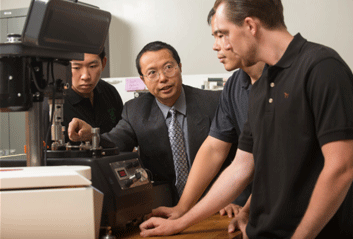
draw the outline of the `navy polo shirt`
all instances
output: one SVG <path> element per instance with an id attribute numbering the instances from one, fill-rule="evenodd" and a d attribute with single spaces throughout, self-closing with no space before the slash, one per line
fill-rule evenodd
<path id="1" fill-rule="evenodd" d="M 283 56 L 276 65 L 270 67 L 254 85 L 250 93 L 248 120 L 245 124 L 239 142 L 239 148 L 253 153 L 255 161 L 255 171 L 249 222 L 246 230 L 249 238 L 287 238 L 291 236 L 303 217 L 309 202 L 313 189 L 324 164 L 324 159 L 321 148 L 326 143 L 339 140 L 353 139 L 353 76 L 349 68 L 335 51 L 327 47 L 307 41 L 298 33 L 289 45 Z M 352 238 L 353 232 L 353 192 L 351 188 L 339 210 L 322 231 L 317 238 L 332 235 L 336 238 Z"/>
<path id="2" fill-rule="evenodd" d="M 220 140 L 233 144 L 229 154 L 234 158 L 236 152 L 238 140 L 239 137 L 247 118 L 248 106 L 249 93 L 252 86 L 250 77 L 242 70 L 240 69 L 233 73 L 231 77 L 227 81 L 221 94 L 220 99 L 210 130 L 209 135 Z M 244 206 L 251 193 L 251 184 L 235 199 L 233 203 L 242 206 Z"/>
<path id="3" fill-rule="evenodd" d="M 68 142 L 67 129 L 68 125 L 74 117 L 83 120 L 89 124 L 93 127 L 99 127 L 101 134 L 108 132 L 116 125 L 121 118 L 121 115 L 123 107 L 122 99 L 121 98 L 115 87 L 104 81 L 105 80 L 100 79 L 97 85 L 94 90 L 93 106 L 90 101 L 89 98 L 85 98 L 76 93 L 72 88 L 68 89 L 64 98 L 65 99 L 64 106 L 64 120 L 63 124 L 66 128 L 66 142 Z"/>
<path id="4" fill-rule="evenodd" d="M 229 143 L 237 144 L 243 126 L 247 119 L 248 109 L 248 105 L 249 93 L 252 86 L 250 77 L 242 70 L 240 69 L 236 71 L 232 75 L 227 81 L 220 97 L 220 101 L 216 111 L 216 113 L 211 126 L 209 135 L 213 137 Z"/>

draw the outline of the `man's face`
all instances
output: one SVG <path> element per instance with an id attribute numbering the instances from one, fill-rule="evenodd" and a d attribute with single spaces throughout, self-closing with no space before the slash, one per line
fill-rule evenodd
<path id="1" fill-rule="evenodd" d="M 148 89 L 150 93 L 156 97 L 161 103 L 168 106 L 172 106 L 181 94 L 182 86 L 181 67 L 181 63 L 178 65 L 176 61 L 173 57 L 171 52 L 167 49 L 162 49 L 158 51 L 150 51 L 146 52 L 141 56 L 140 61 L 141 71 L 143 75 L 141 78 L 144 82 Z M 155 80 L 150 80 L 148 76 L 152 74 L 159 74 L 159 79 Z M 165 75 L 166 69 L 171 69 L 173 76 L 169 77 Z"/>
<path id="2" fill-rule="evenodd" d="M 92 54 L 84 54 L 84 61 L 79 61 L 75 60 L 71 61 L 72 77 L 72 89 L 80 95 L 84 97 L 89 97 L 93 91 L 97 84 L 99 80 L 106 63 L 106 58 L 103 59 L 103 63 L 98 55 Z"/>
<path id="3" fill-rule="evenodd" d="M 227 49 L 227 51 L 224 47 L 224 36 L 219 30 L 217 26 L 217 21 L 218 21 L 215 15 L 212 17 L 211 24 L 212 34 L 214 37 L 215 41 L 213 45 L 213 50 L 217 52 L 217 56 L 220 61 L 224 66 L 224 67 L 227 71 L 231 71 L 242 67 L 242 65 L 240 57 L 231 50 L 233 49 Z"/>
<path id="4" fill-rule="evenodd" d="M 224 45 L 224 49 L 233 51 L 237 55 L 242 59 L 242 63 L 246 66 L 250 66 L 255 64 L 256 49 L 254 39 L 247 24 L 243 24 L 241 27 L 229 21 L 226 16 L 226 10 L 225 12 L 226 4 L 222 3 L 218 7 L 214 16 L 216 17 L 215 27 L 217 27 L 218 31 L 223 35 L 222 39 Z"/>

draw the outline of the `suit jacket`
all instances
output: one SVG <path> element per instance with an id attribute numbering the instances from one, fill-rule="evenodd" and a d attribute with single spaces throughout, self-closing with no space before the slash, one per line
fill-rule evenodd
<path id="1" fill-rule="evenodd" d="M 130 151 L 136 146 L 140 146 L 140 158 L 145 168 L 149 169 L 152 173 L 154 181 L 168 182 L 175 191 L 175 174 L 171 148 L 168 136 L 168 129 L 162 113 L 156 102 L 155 98 L 152 94 L 148 93 L 140 97 L 129 101 L 124 106 L 122 114 L 122 118 L 116 126 L 108 133 L 102 134 L 102 140 L 107 140 L 113 142 L 122 151 Z M 186 111 L 188 128 L 189 148 L 189 158 L 192 164 L 196 154 L 201 145 L 208 135 L 212 120 L 214 116 L 218 103 L 221 91 L 207 91 L 183 85 L 186 101 Z M 230 161 L 229 159 L 225 165 L 229 165 Z"/>

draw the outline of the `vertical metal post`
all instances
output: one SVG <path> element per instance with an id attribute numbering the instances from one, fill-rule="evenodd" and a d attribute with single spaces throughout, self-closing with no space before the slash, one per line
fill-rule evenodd
<path id="1" fill-rule="evenodd" d="M 44 166 L 43 149 L 44 148 L 43 141 L 43 129 L 42 125 L 43 121 L 42 116 L 43 105 L 42 107 L 43 102 L 33 102 L 33 107 L 29 109 L 26 113 L 26 146 L 27 162 L 27 166 Z"/>
<path id="2" fill-rule="evenodd" d="M 92 149 L 95 150 L 99 149 L 100 139 L 100 128 L 93 128 L 91 129 L 92 137 Z"/>
<path id="3" fill-rule="evenodd" d="M 53 122 L 51 126 L 51 139 L 52 141 L 51 150 L 58 150 L 60 146 L 64 146 L 65 144 L 65 138 L 64 131 L 66 130 L 64 126 L 62 126 L 63 118 L 64 120 L 63 113 L 64 109 L 63 108 L 64 103 L 64 99 L 55 99 L 55 106 L 54 111 Z M 50 113 L 49 117 L 51 120 L 52 113 L 53 115 L 52 109 L 53 99 L 49 99 L 49 107 Z"/>

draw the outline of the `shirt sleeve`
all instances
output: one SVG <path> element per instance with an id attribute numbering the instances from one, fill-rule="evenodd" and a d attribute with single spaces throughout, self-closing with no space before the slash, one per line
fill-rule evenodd
<path id="1" fill-rule="evenodd" d="M 307 84 L 307 93 L 315 121 L 316 133 L 321 146 L 329 142 L 347 139 L 353 139 L 353 78 L 352 73 L 347 66 L 335 59 L 331 58 L 322 61 L 315 65 L 310 73 Z"/>
<path id="2" fill-rule="evenodd" d="M 230 143 L 238 143 L 238 138 L 240 134 L 240 130 L 233 111 L 231 103 L 232 95 L 231 78 L 226 83 L 226 84 L 221 94 L 219 102 L 217 109 L 211 125 L 209 135 L 220 140 Z"/>
<path id="3" fill-rule="evenodd" d="M 253 139 L 251 130 L 250 125 L 248 121 L 249 120 L 247 120 L 244 125 L 243 131 L 242 132 L 239 138 L 238 148 L 242 150 L 247 152 L 252 153 L 253 147 Z"/>
<path id="4" fill-rule="evenodd" d="M 101 139 L 107 142 L 111 142 L 112 143 L 120 149 L 120 151 L 132 151 L 133 147 L 137 146 L 137 141 L 135 133 L 129 121 L 128 106 L 128 104 L 125 104 L 125 105 L 122 112 L 122 118 L 114 128 L 109 132 L 105 133 L 101 135 Z"/>

